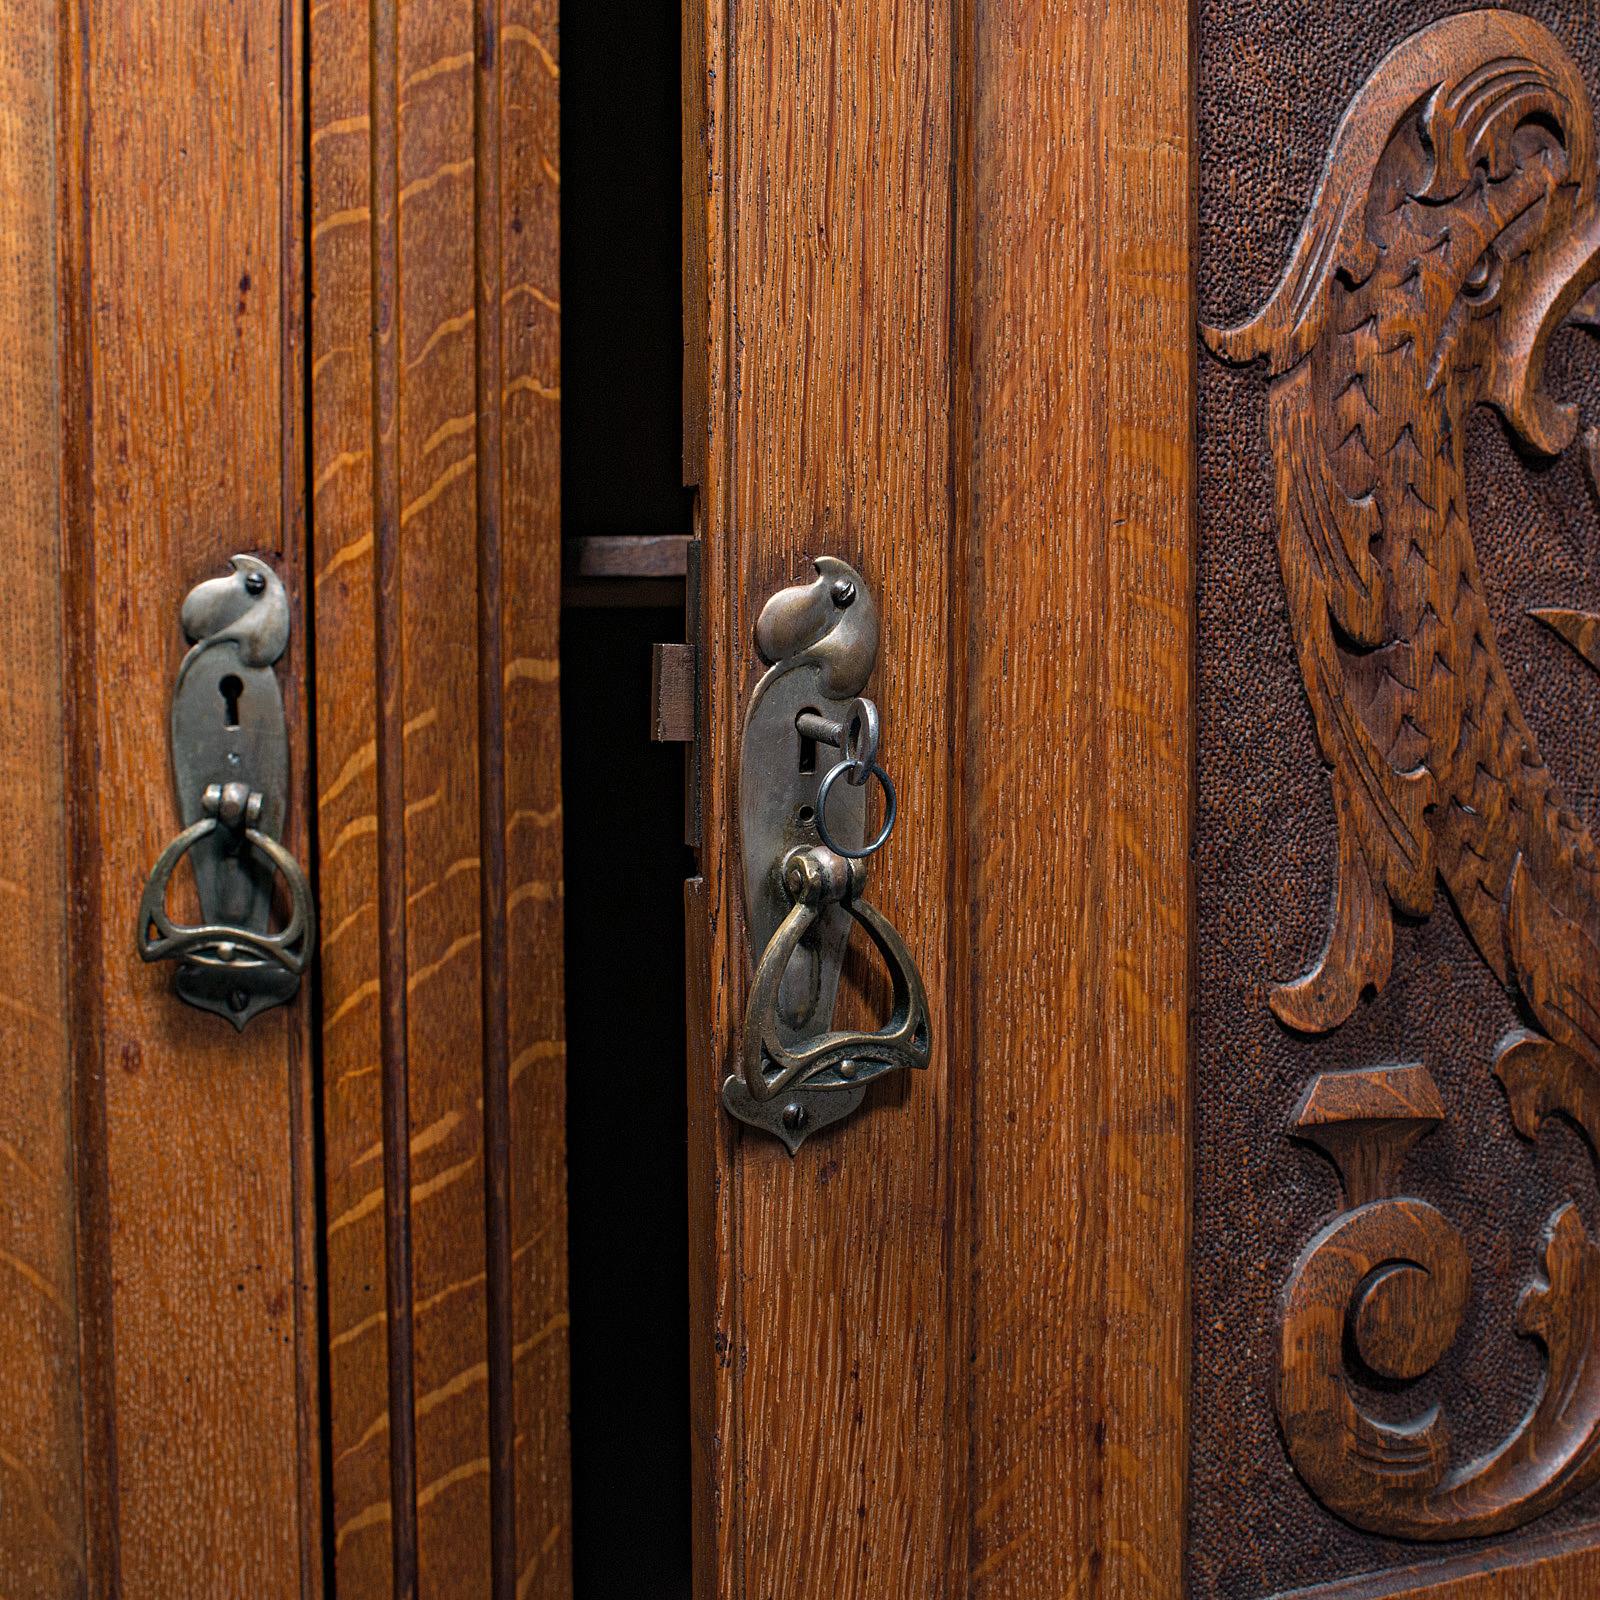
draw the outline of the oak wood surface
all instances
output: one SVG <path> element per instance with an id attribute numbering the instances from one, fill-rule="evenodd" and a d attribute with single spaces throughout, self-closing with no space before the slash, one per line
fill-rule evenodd
<path id="1" fill-rule="evenodd" d="M 695 1292 L 698 1595 L 728 1600 L 818 1592 L 904 1596 L 1179 1593 L 1183 1522 L 1192 406 L 1188 22 L 1185 9 L 908 6 L 861 1 L 815 14 L 757 3 L 707 9 L 687 103 L 700 117 L 707 273 L 687 325 L 705 328 L 706 882 L 688 902 L 709 1037 L 691 1035 L 694 1253 L 707 1273 Z M 762 600 L 825 552 L 859 565 L 884 613 L 875 695 L 902 804 L 901 829 L 872 867 L 872 893 L 920 960 L 936 1019 L 930 1072 L 877 1093 L 860 1117 L 807 1141 L 795 1159 L 699 1106 L 729 1069 L 748 982 L 732 812 L 736 731 L 755 665 L 749 629 Z"/>
<path id="2" fill-rule="evenodd" d="M 310 98 L 311 263 L 314 294 L 311 339 L 314 580 L 317 611 L 318 869 L 323 932 L 321 950 L 328 1401 L 335 1569 L 340 1591 L 355 1596 L 390 1594 L 390 1478 L 397 1437 L 403 1478 L 409 1466 L 409 1428 L 391 1433 L 387 1298 L 395 1282 L 386 1268 L 386 1209 L 392 1153 L 384 1136 L 381 1022 L 384 995 L 378 969 L 377 745 L 379 724 L 371 694 L 338 694 L 337 685 L 369 683 L 375 671 L 375 586 L 370 552 L 378 484 L 374 467 L 374 364 L 368 349 L 372 253 L 367 11 L 362 5 L 324 7 L 312 36 Z"/>
<path id="3" fill-rule="evenodd" d="M 558 605 L 554 8 L 540 5 L 316 6 L 307 42 L 299 5 L 27 3 L 0 24 L 0 169 L 16 233 L 0 267 L 1 374 L 18 438 L 5 513 L 14 549 L 4 694 L 11 730 L 0 801 L 21 864 L 3 885 L 27 912 L 8 923 L 6 1035 L 0 1264 L 14 1280 L 0 1299 L 0 1590 L 32 1594 L 309 1596 L 322 1593 L 321 1450 L 332 1451 L 334 1566 L 342 1593 L 568 1593 L 559 839 L 554 646 Z M 176 1001 L 167 969 L 138 963 L 125 924 L 150 862 L 177 827 L 165 728 L 183 594 L 239 549 L 263 554 L 283 574 L 295 616 L 283 674 L 292 743 L 288 844 L 322 880 L 324 1106 L 311 1103 L 314 990 L 240 1034 Z M 330 1440 L 320 1439 L 312 1130 L 320 1112 L 327 1136 Z M 310 238 L 319 288 L 308 360 L 302 317 L 305 149 L 315 169 Z M 316 124 L 307 140 L 300 95 L 308 46 Z M 314 399 L 310 486 L 301 429 Z M 317 500 L 316 550 L 307 544 L 307 489 Z"/>
<path id="4" fill-rule="evenodd" d="M 985 1598 L 1059 1593 L 1154 1596 L 1180 1593 L 1186 1438 L 1189 868 L 1192 792 L 1193 291 L 1190 246 L 1190 9 L 1112 2 L 1037 14 L 1021 3 L 979 13 L 973 71 L 971 351 L 967 648 L 968 923 L 975 1192 L 972 1585 Z"/>
<path id="5" fill-rule="evenodd" d="M 321 1593 L 308 1035 L 303 1011 L 274 1013 L 243 1035 L 175 999 L 170 969 L 137 962 L 128 921 L 151 861 L 179 826 L 168 752 L 168 696 L 184 644 L 177 613 L 185 592 L 239 550 L 263 554 L 284 573 L 297 621 L 284 675 L 294 750 L 288 843 L 304 856 L 309 786 L 304 737 L 303 490 L 296 404 L 300 366 L 298 7 L 248 0 L 220 27 L 209 7 L 170 0 L 138 9 L 77 0 L 13 8 L 0 26 L 0 70 L 7 75 L 0 170 L 12 218 L 0 289 L 15 451 L 6 496 L 16 603 L 7 605 L 6 697 L 13 738 L 0 800 L 21 864 L 7 884 L 27 907 L 7 935 L 9 1051 L 4 1105 L 6 1326 L 0 1336 L 5 1521 L 0 1588 L 26 1594 L 235 1594 L 241 1572 L 263 1596 Z"/>
<path id="6" fill-rule="evenodd" d="M 313 462 L 318 487 L 320 844 L 323 869 L 330 1362 L 336 1568 L 342 1594 L 560 1595 L 568 1592 L 565 1238 L 560 950 L 560 838 L 555 653 L 560 571 L 557 516 L 556 60 L 552 7 L 454 3 L 415 7 L 330 5 L 317 10 L 312 37 Z"/>
<path id="7" fill-rule="evenodd" d="M 563 996 L 563 902 L 559 728 L 560 492 L 559 6 L 556 0 L 506 0 L 500 20 L 502 196 L 492 218 L 501 249 L 503 517 L 503 697 L 499 733 L 505 752 L 505 916 L 507 924 L 507 1011 L 509 1334 L 514 1401 L 509 1410 L 514 1490 L 516 1600 L 557 1600 L 571 1590 L 571 1557 Z"/>
<path id="8" fill-rule="evenodd" d="M 61 428 L 62 596 L 58 607 L 66 667 L 63 752 L 65 775 L 98 767 L 94 688 L 98 674 L 88 600 L 96 574 L 92 429 L 70 425 L 89 411 L 93 387 L 93 305 L 88 293 L 92 212 L 87 180 L 91 127 L 87 54 L 83 48 L 89 0 L 75 0 L 59 16 L 57 82 L 59 323 L 61 335 Z M 86 1574 L 90 1585 L 113 1588 L 121 1582 L 117 1528 L 116 1414 L 113 1391 L 112 1273 L 104 1240 L 111 1234 L 109 1182 L 106 1161 L 102 983 L 103 898 L 98 874 L 82 872 L 67 905 L 68 1006 L 75 1023 L 70 1029 L 73 1142 Z M 64 782 L 66 867 L 94 858 L 96 808 L 78 785 Z"/>
<path id="9" fill-rule="evenodd" d="M 1554 34 L 1533 19 L 1482 11 L 1441 21 L 1404 39 L 1376 67 L 1346 113 L 1290 269 L 1295 310 L 1277 295 L 1244 325 L 1207 336 L 1231 360 L 1264 353 L 1272 373 L 1271 432 L 1279 476 L 1280 555 L 1302 669 L 1335 793 L 1341 863 L 1325 952 L 1310 972 L 1272 991 L 1273 1010 L 1302 1033 L 1330 1033 L 1389 978 L 1394 942 L 1390 907 L 1429 917 L 1441 880 L 1477 951 L 1501 983 L 1516 983 L 1537 1026 L 1501 1042 L 1496 1069 L 1530 1138 L 1547 1112 L 1590 1124 L 1589 1071 L 1600 1057 L 1594 1014 L 1597 857 L 1590 831 L 1565 805 L 1501 657 L 1465 504 L 1465 458 L 1457 443 L 1475 406 L 1493 400 L 1525 447 L 1555 456 L 1576 438 L 1577 416 L 1541 392 L 1545 345 L 1600 273 L 1600 229 L 1590 101 L 1579 71 Z M 1600 1391 L 1584 1384 L 1600 1262 L 1570 1204 L 1549 1219 L 1538 1279 L 1518 1318 L 1548 1349 L 1549 1373 L 1537 1404 L 1478 1462 L 1449 1460 L 1447 1429 L 1431 1420 L 1401 1428 L 1374 1418 L 1348 1392 L 1337 1346 L 1348 1308 L 1330 1300 L 1353 1263 L 1430 1262 L 1426 1289 L 1362 1298 L 1356 1339 L 1369 1368 L 1416 1379 L 1444 1358 L 1469 1304 L 1466 1244 L 1443 1213 L 1382 1191 L 1367 1195 L 1346 1175 L 1348 1206 L 1365 1212 L 1329 1225 L 1285 1289 L 1278 1417 L 1297 1470 L 1329 1509 L 1365 1530 L 1433 1540 L 1497 1533 L 1532 1520 L 1597 1479 Z M 1416 353 L 1439 342 L 1416 321 L 1410 287 L 1420 276 L 1442 321 L 1492 300 L 1478 361 L 1465 328 L 1449 382 L 1437 383 Z M 1429 198 L 1359 232 L 1338 227 L 1328 200 L 1337 194 L 1395 189 Z M 1396 1141 L 1386 1177 L 1396 1179 L 1411 1120 L 1370 1088 L 1355 1119 L 1369 1147 Z M 1401 667 L 1360 711 L 1362 667 L 1338 639 L 1384 649 Z M 1537 198 L 1543 207 L 1502 268 L 1496 250 Z M 1480 110 L 1471 87 L 1515 75 L 1513 95 Z M 1358 400 L 1363 410 L 1357 445 L 1341 456 L 1342 410 Z M 1538 149 L 1524 149 L 1536 108 L 1551 125 Z M 1336 578 L 1325 561 L 1329 534 L 1351 564 Z M 1384 262 L 1349 292 L 1360 255 Z M 1437 90 L 1440 102 L 1419 118 L 1413 108 Z M 1390 1356 L 1428 1351 L 1396 1371 Z M 1389 1286 L 1423 1279 L 1405 1266 Z"/>
<path id="10" fill-rule="evenodd" d="M 175 1001 L 168 970 L 140 967 L 123 928 L 151 861 L 178 825 L 168 766 L 167 701 L 183 643 L 176 616 L 184 593 L 242 549 L 280 562 L 294 603 L 303 551 L 297 437 L 282 413 L 286 371 L 299 368 L 298 257 L 284 202 L 298 142 L 297 11 L 274 0 L 253 0 L 224 19 L 200 0 L 168 0 L 135 10 L 101 2 L 82 7 L 80 91 L 89 110 L 79 196 L 89 218 L 76 291 L 88 297 L 90 380 L 68 425 L 86 430 L 85 548 L 73 552 L 95 572 L 70 626 L 93 656 L 95 781 L 102 798 L 88 840 L 95 854 L 72 869 L 98 877 L 101 1058 L 113 1363 L 108 1398 L 115 1410 L 115 1562 L 125 1595 L 218 1594 L 242 1571 L 263 1595 L 317 1592 L 313 1456 L 301 1434 L 315 1419 L 300 1354 L 316 1339 L 305 1223 L 310 1211 L 309 1130 L 299 1123 L 309 1059 L 297 1038 L 304 1011 L 273 1012 L 243 1035 Z M 304 858 L 308 805 L 299 690 L 306 650 L 299 605 L 285 673 L 295 761 L 287 843 Z"/>
<path id="11" fill-rule="evenodd" d="M 1592 1561 L 1594 1500 L 1597 1396 L 1591 1377 L 1599 1256 L 1580 1219 L 1594 1182 L 1592 1132 L 1563 1146 L 1541 1124 L 1593 1128 L 1595 855 L 1588 825 L 1595 679 L 1543 630 L 1551 600 L 1594 607 L 1592 487 L 1575 446 L 1597 382 L 1587 324 L 1600 254 L 1593 125 L 1594 31 L 1560 1 L 1530 9 L 1399 6 L 1304 41 L 1310 9 L 1208 8 L 1202 44 L 1202 294 L 1222 313 L 1207 327 L 1203 414 L 1199 857 L 1205 884 L 1197 931 L 1198 1202 L 1191 1582 L 1196 1595 L 1246 1594 L 1326 1580 L 1331 1593 L 1495 1592 L 1579 1592 Z M 1528 1535 L 1440 1566 L 1420 1546 L 1506 1533 L 1528 1523 Z M 1283 204 L 1275 220 L 1255 203 L 1274 185 Z M 1242 260 L 1262 279 L 1241 294 Z M 1583 626 L 1561 630 L 1582 656 Z"/>
<path id="12" fill-rule="evenodd" d="M 693 1092 L 713 1100 L 730 1061 L 748 973 L 731 836 L 734 731 L 754 670 L 751 625 L 767 593 L 806 575 L 805 556 L 829 552 L 861 566 L 884 611 L 883 661 L 895 664 L 876 684 L 907 821 L 871 873 L 875 903 L 910 931 L 939 1023 L 935 1048 L 944 1063 L 958 1056 L 944 996 L 950 825 L 940 798 L 946 759 L 950 568 L 948 300 L 950 27 L 942 8 L 854 0 L 840 8 L 753 3 L 706 9 L 707 39 L 699 67 L 708 100 L 708 453 L 701 498 L 707 538 L 708 852 L 710 1051 Z M 955 1090 L 942 1069 L 898 1087 L 836 1134 L 809 1140 L 792 1163 L 777 1141 L 737 1138 L 719 1112 L 703 1130 L 714 1151 L 715 1233 L 691 1241 L 691 1257 L 712 1252 L 718 1282 L 697 1303 L 715 1322 L 692 1330 L 699 1360 L 715 1362 L 697 1427 L 703 1449 L 698 1560 L 705 1597 L 806 1596 L 822 1574 L 833 1592 L 891 1597 L 950 1595 L 960 1480 L 948 1464 L 954 1359 L 945 1301 L 963 1258 L 947 1149 Z"/>
<path id="13" fill-rule="evenodd" d="M 0 964 L 7 976 L 0 1030 L 0 1253 L 0 1503 L 8 1508 L 0 1553 L 0 1592 L 65 1596 L 87 1571 L 79 1392 L 72 1135 L 72 1051 L 67 1009 L 70 961 L 64 849 L 64 666 L 61 648 L 62 523 L 60 486 L 62 350 L 57 308 L 57 8 L 52 0 L 29 0 L 0 33 L 0 190 L 10 199 L 13 245 L 0 255 L 0 390 L 13 441 L 7 493 L 0 502 L 0 529 L 9 557 L 9 595 L 0 616 L 0 652 L 8 666 L 0 682 L 0 714 L 8 731 L 0 758 L 0 833 L 13 845 L 0 887 L 7 914 L 0 932 Z"/>
<path id="14" fill-rule="evenodd" d="M 379 684 L 397 697 L 405 732 L 395 755 L 403 788 L 403 814 L 385 819 L 404 830 L 405 935 L 412 1295 L 422 1313 L 412 1323 L 419 1592 L 485 1593 L 490 1584 L 487 1275 L 485 1248 L 481 879 L 486 861 L 479 825 L 479 765 L 486 732 L 478 721 L 477 536 L 474 139 L 474 17 L 470 5 L 397 6 L 396 197 L 392 239 L 398 265 L 392 345 L 397 366 L 392 435 L 398 484 L 398 515 L 376 534 L 394 544 L 399 676 Z"/>

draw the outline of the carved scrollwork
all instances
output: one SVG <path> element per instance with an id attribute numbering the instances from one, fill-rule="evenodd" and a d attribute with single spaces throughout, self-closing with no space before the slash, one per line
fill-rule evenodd
<path id="1" fill-rule="evenodd" d="M 1452 1468 L 1448 1424 L 1436 1407 L 1398 1424 L 1364 1411 L 1349 1380 L 1351 1363 L 1377 1377 L 1404 1382 L 1420 1378 L 1443 1359 L 1459 1332 L 1471 1285 L 1465 1241 L 1444 1215 L 1428 1202 L 1391 1193 L 1407 1149 L 1444 1117 L 1437 1090 L 1425 1067 L 1413 1066 L 1324 1074 L 1315 1081 L 1296 1119 L 1298 1131 L 1330 1154 L 1344 1181 L 1347 1206 L 1307 1244 L 1284 1291 L 1277 1408 L 1295 1467 L 1325 1505 L 1355 1525 L 1379 1533 L 1427 1541 L 1498 1533 L 1528 1521 L 1600 1478 L 1600 1255 L 1570 1203 L 1551 1216 L 1542 1245 L 1542 1274 L 1523 1297 L 1516 1331 L 1542 1344 L 1548 1364 L 1538 1399 L 1519 1427 L 1495 1451 Z M 1560 1113 L 1592 1128 L 1595 1090 L 1592 1067 L 1552 1041 L 1521 1034 L 1506 1044 L 1498 1065 L 1521 1130 L 1531 1138 L 1545 1116 Z"/>
<path id="2" fill-rule="evenodd" d="M 1270 992 L 1271 1009 L 1290 1028 L 1317 1035 L 1339 1027 L 1391 974 L 1394 913 L 1430 917 L 1440 883 L 1483 960 L 1537 1026 L 1506 1041 L 1496 1062 L 1518 1130 L 1531 1138 L 1545 1116 L 1564 1115 L 1596 1142 L 1600 1101 L 1600 853 L 1588 828 L 1564 803 L 1502 663 L 1468 521 L 1464 441 L 1472 408 L 1493 405 L 1527 450 L 1552 456 L 1574 442 L 1578 417 L 1541 389 L 1548 337 L 1568 318 L 1592 324 L 1600 262 L 1600 185 L 1588 91 L 1562 45 L 1537 21 L 1498 9 L 1461 14 L 1417 32 L 1389 54 L 1354 98 L 1335 135 L 1318 190 L 1281 279 L 1262 309 L 1239 326 L 1204 330 L 1211 349 L 1230 362 L 1265 360 L 1281 565 L 1303 680 L 1332 785 L 1339 854 L 1327 941 L 1310 971 Z M 1373 1376 L 1405 1384 L 1445 1359 L 1466 1308 L 1471 1274 L 1462 1238 L 1438 1207 L 1396 1192 L 1404 1154 L 1446 1114 L 1430 1075 L 1415 1066 L 1321 1076 L 1303 1101 L 1294 1130 L 1329 1153 L 1345 1185 L 1345 1208 L 1307 1244 L 1284 1291 L 1277 1411 L 1295 1468 L 1330 1510 L 1372 1532 L 1431 1541 L 1520 1526 L 1600 1477 L 1600 1254 L 1570 1203 L 1550 1217 L 1516 1331 L 1542 1345 L 1547 1367 L 1537 1402 L 1502 1445 L 1477 1460 L 1452 1465 L 1446 1420 L 1435 1410 L 1398 1425 L 1365 1411 L 1352 1384 Z M 1597 620 L 1553 607 L 1539 616 L 1595 663 Z"/>

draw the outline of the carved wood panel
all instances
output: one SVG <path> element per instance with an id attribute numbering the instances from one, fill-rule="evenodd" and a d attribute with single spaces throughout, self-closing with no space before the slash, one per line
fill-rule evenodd
<path id="1" fill-rule="evenodd" d="M 1600 1470 L 1600 1252 L 1591 1235 L 1600 1086 L 1600 861 L 1587 823 L 1595 784 L 1597 506 L 1578 462 L 1599 455 L 1590 291 L 1600 273 L 1600 196 L 1592 106 L 1593 64 L 1568 53 L 1594 36 L 1566 6 L 1544 21 L 1496 9 L 1411 21 L 1405 6 L 1353 31 L 1390 34 L 1319 123 L 1304 77 L 1330 90 L 1345 77 L 1351 30 L 1332 35 L 1301 7 L 1261 28 L 1262 8 L 1212 4 L 1202 21 L 1202 305 L 1216 316 L 1201 396 L 1200 988 L 1193 1577 L 1199 1594 L 1245 1594 L 1394 1565 L 1430 1545 L 1578 1518 Z"/>

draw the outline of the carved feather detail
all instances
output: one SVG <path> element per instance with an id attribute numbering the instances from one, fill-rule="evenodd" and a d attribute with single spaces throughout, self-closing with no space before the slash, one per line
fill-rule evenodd
<path id="1" fill-rule="evenodd" d="M 1468 524 L 1463 442 L 1469 412 L 1493 404 L 1528 448 L 1550 453 L 1571 443 L 1577 420 L 1540 391 L 1544 342 L 1600 276 L 1600 211 L 1590 106 L 1576 68 L 1548 31 L 1529 19 L 1497 10 L 1446 20 L 1405 42 L 1382 63 L 1340 123 L 1317 194 L 1279 284 L 1262 308 L 1238 327 L 1205 329 L 1210 347 L 1230 362 L 1265 359 L 1271 376 L 1268 429 L 1275 464 L 1279 551 L 1303 679 L 1333 787 L 1340 860 L 1327 944 L 1312 971 L 1272 993 L 1276 1015 L 1298 1029 L 1323 1033 L 1349 1017 L 1366 989 L 1384 986 L 1393 950 L 1389 908 L 1426 917 L 1441 878 L 1483 957 L 1502 980 L 1519 979 L 1526 953 L 1508 949 L 1508 899 L 1517 865 L 1553 916 L 1600 944 L 1600 856 L 1589 833 L 1564 806 L 1503 666 Z"/>

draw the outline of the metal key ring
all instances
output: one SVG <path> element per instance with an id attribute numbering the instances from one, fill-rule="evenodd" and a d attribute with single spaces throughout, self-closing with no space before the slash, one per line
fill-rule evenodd
<path id="1" fill-rule="evenodd" d="M 895 825 L 897 814 L 897 795 L 893 784 L 883 767 L 876 762 L 864 763 L 843 760 L 830 768 L 820 784 L 816 809 L 816 828 L 821 841 L 833 852 L 848 859 L 862 859 L 876 852 L 888 839 Z M 876 839 L 861 849 L 846 849 L 835 842 L 827 828 L 826 813 L 828 797 L 832 786 L 842 774 L 849 774 L 864 765 L 868 767 L 868 775 L 877 777 L 884 791 L 885 817 L 882 829 Z"/>

